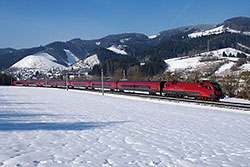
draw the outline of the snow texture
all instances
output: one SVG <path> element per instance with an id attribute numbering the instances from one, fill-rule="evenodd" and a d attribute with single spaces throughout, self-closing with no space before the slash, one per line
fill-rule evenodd
<path id="1" fill-rule="evenodd" d="M 233 66 L 234 65 L 236 64 L 234 62 L 230 62 L 228 63 L 227 63 L 221 66 L 215 73 L 215 74 L 219 74 L 226 73 L 229 71 L 230 71 L 230 70 Z"/>
<path id="2" fill-rule="evenodd" d="M 250 54 L 248 54 L 239 50 L 232 48 L 228 47 L 230 48 L 225 48 L 212 51 L 201 53 L 201 55 L 209 55 L 207 54 L 213 55 L 218 57 L 222 57 L 223 56 L 223 52 L 224 52 L 228 55 L 230 55 L 230 54 L 234 56 L 237 56 L 238 53 L 243 53 L 249 57 L 250 57 Z M 234 59 L 237 60 L 238 60 L 238 58 Z"/>
<path id="3" fill-rule="evenodd" d="M 120 40 L 121 43 L 125 43 L 125 42 L 130 40 L 132 38 L 125 38 Z"/>
<path id="4" fill-rule="evenodd" d="M 84 62 L 86 64 L 88 64 L 91 69 L 95 66 L 93 65 L 97 65 L 101 63 L 100 62 L 98 58 L 97 54 L 95 54 L 85 59 Z"/>
<path id="5" fill-rule="evenodd" d="M 64 66 L 55 62 L 57 61 L 54 57 L 47 53 L 36 53 L 38 54 L 31 55 L 24 57 L 24 58 L 13 65 L 12 64 L 11 68 L 16 68 L 21 69 L 19 68 L 35 69 L 44 70 L 60 68 L 64 68 Z"/>
<path id="6" fill-rule="evenodd" d="M 70 67 L 68 68 L 79 69 L 93 69 L 94 66 L 100 64 L 100 62 L 98 58 L 98 56 L 99 55 L 96 54 L 92 55 L 83 60 L 81 60 L 78 62 L 74 64 Z"/>
<path id="7" fill-rule="evenodd" d="M 228 27 L 224 27 L 224 25 L 221 25 L 221 26 L 208 30 L 204 31 L 196 32 L 189 34 L 188 37 L 192 38 L 203 37 L 201 36 L 215 35 L 220 34 L 224 32 L 236 33 L 240 34 L 241 32 L 241 31 L 236 30 L 232 29 L 231 29 Z M 242 32 L 243 33 L 242 34 L 246 35 L 250 35 L 250 32 Z"/>
<path id="8" fill-rule="evenodd" d="M 202 53 L 194 56 L 195 57 L 183 57 L 173 58 L 165 60 L 166 63 L 169 71 L 191 70 L 193 70 L 205 67 L 209 65 L 210 66 L 214 66 L 212 65 L 221 62 L 228 62 L 224 64 L 214 73 L 217 75 L 222 75 L 227 74 L 231 72 L 231 67 L 236 64 L 236 62 L 240 59 L 236 57 L 238 53 L 243 53 L 249 57 L 250 57 L 250 55 L 241 51 L 237 50 L 233 48 L 225 48 L 217 50 Z M 242 71 L 244 71 L 249 70 L 250 64 L 243 64 L 245 65 L 241 66 Z M 205 58 L 218 58 L 218 60 L 209 62 L 210 61 L 201 61 Z M 231 55 L 233 57 L 223 57 L 223 52 L 227 54 L 227 55 Z"/>
<path id="9" fill-rule="evenodd" d="M 155 39 L 156 38 L 161 34 L 158 34 L 154 35 L 148 36 L 149 39 Z"/>
<path id="10" fill-rule="evenodd" d="M 225 30 L 224 31 L 224 26 L 223 25 L 212 29 L 200 32 L 197 32 L 189 34 L 188 37 L 193 38 L 194 38 L 210 35 L 215 34 L 219 34 L 224 32 Z"/>
<path id="11" fill-rule="evenodd" d="M 174 58 L 169 59 L 165 60 L 166 64 L 167 62 L 168 70 L 173 71 L 181 69 L 194 68 L 196 68 L 203 63 L 200 62 L 201 57 L 202 58 L 201 56 L 196 56 L 198 57 L 193 57 L 189 58 L 191 57 Z"/>
<path id="12" fill-rule="evenodd" d="M 241 33 L 241 31 L 236 30 L 232 29 L 231 29 L 227 27 L 226 30 L 228 32 L 235 33 L 239 33 L 237 34 Z M 242 32 L 243 33 L 242 34 L 246 35 L 250 35 L 250 32 Z"/>
<path id="13" fill-rule="evenodd" d="M 250 48 L 249 47 L 239 43 L 236 44 L 241 47 L 250 51 Z"/>
<path id="14" fill-rule="evenodd" d="M 226 98 L 219 100 L 221 101 L 230 102 L 241 103 L 250 104 L 250 101 L 248 100 L 241 99 L 237 98 L 225 97 Z"/>
<path id="15" fill-rule="evenodd" d="M 250 113 L 235 110 L 193 105 L 136 98 L 129 98 L 125 96 L 106 95 L 102 96 L 98 93 L 89 93 L 82 91 L 68 91 L 60 89 L 33 88 L 15 87 L 0 87 L 0 165 L 6 167 L 36 167 L 52 166 L 57 167 L 67 167 L 72 166 L 76 167 L 123 166 L 156 166 L 160 167 L 171 166 L 197 166 L 201 167 L 214 166 L 250 166 Z"/>
<path id="16" fill-rule="evenodd" d="M 65 54 L 66 52 L 67 58 L 67 62 L 68 60 L 67 64 L 70 65 L 71 65 L 77 62 L 78 61 L 80 60 L 69 50 L 65 49 L 64 50 Z"/>
<path id="17" fill-rule="evenodd" d="M 243 64 L 240 68 L 244 71 L 250 71 L 250 63 L 246 64 Z"/>
<path id="18" fill-rule="evenodd" d="M 118 54 L 127 55 L 127 53 L 123 50 L 122 49 L 121 45 L 118 46 L 118 47 L 114 45 L 111 45 L 113 46 L 106 48 L 109 50 L 114 52 Z"/>
<path id="19" fill-rule="evenodd" d="M 232 29 L 231 29 L 228 27 L 226 28 L 227 32 L 236 33 L 240 33 L 240 31 Z"/>

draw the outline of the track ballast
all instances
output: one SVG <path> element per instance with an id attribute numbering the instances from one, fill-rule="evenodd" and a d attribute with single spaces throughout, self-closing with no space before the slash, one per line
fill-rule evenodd
<path id="1" fill-rule="evenodd" d="M 218 102 L 212 101 L 207 101 L 194 99 L 186 98 L 180 98 L 164 96 L 156 95 L 142 94 L 138 93 L 128 92 L 110 91 L 104 90 L 105 94 L 110 94 L 121 95 L 130 96 L 139 97 L 147 99 L 151 99 L 167 101 L 175 102 L 180 103 L 180 102 L 187 103 L 191 103 L 206 106 L 211 106 L 223 108 L 234 109 L 246 111 L 250 111 L 250 104 L 242 103 L 228 102 L 216 101 Z M 95 92 L 102 92 L 101 90 L 95 89 L 87 89 L 77 88 L 73 88 L 73 89 L 86 91 Z M 66 89 L 66 87 L 65 86 L 61 86 L 56 88 L 62 89 Z M 45 88 L 55 88 L 53 87 L 42 87 Z M 33 87 L 35 87 L 34 85 Z M 69 89 L 71 89 L 70 87 Z"/>

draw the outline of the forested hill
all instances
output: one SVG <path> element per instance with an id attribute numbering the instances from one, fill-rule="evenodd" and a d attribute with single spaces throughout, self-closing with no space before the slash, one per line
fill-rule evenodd
<path id="1" fill-rule="evenodd" d="M 140 57 L 141 58 L 147 59 L 149 57 L 157 57 L 163 59 L 185 56 L 189 56 L 207 51 L 208 47 L 208 40 L 209 42 L 209 50 L 216 50 L 229 47 L 236 48 L 240 50 L 244 50 L 244 52 L 250 53 L 250 50 L 239 47 L 238 44 L 240 43 L 247 46 L 250 44 L 250 36 L 247 36 L 242 34 L 222 33 L 223 34 L 206 36 L 198 38 L 189 38 L 185 37 L 185 39 L 179 40 L 175 39 L 174 37 L 165 42 L 163 42 L 155 46 L 148 49 L 141 54 Z"/>
<path id="2" fill-rule="evenodd" d="M 52 59 L 54 61 L 50 64 L 57 63 L 60 67 L 62 66 L 69 69 L 78 61 L 83 61 L 87 58 L 93 55 L 96 55 L 99 63 L 95 64 L 94 68 L 90 67 L 93 75 L 98 75 L 99 68 L 104 68 L 104 72 L 112 77 L 124 69 L 132 74 L 138 74 L 138 76 L 151 77 L 165 70 L 166 66 L 164 60 L 177 57 L 186 56 L 194 56 L 208 50 L 211 51 L 230 47 L 246 53 L 250 53 L 250 18 L 244 17 L 238 17 L 236 18 L 229 19 L 220 24 L 215 24 L 192 26 L 187 26 L 159 32 L 158 34 L 148 36 L 138 33 L 126 33 L 107 36 L 99 39 L 91 40 L 73 39 L 66 42 L 54 42 L 44 46 L 17 50 L 9 48 L 4 49 L 0 49 L 0 69 L 5 70 L 30 55 L 32 56 L 28 58 L 45 55 L 50 58 L 49 63 Z M 29 67 L 34 69 L 35 72 L 40 70 L 34 67 Z"/>

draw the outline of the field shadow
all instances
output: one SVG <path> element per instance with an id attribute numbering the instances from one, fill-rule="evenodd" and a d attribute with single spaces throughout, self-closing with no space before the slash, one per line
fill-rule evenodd
<path id="1" fill-rule="evenodd" d="M 31 102 L 24 102 L 26 101 L 22 102 L 24 101 L 9 100 L 1 100 L 0 98 L 0 105 L 33 105 L 37 104 L 41 105 L 44 104 L 48 105 L 48 103 L 38 102 L 40 103 L 36 102 L 37 103 Z"/>
<path id="2" fill-rule="evenodd" d="M 33 114 L 19 113 L 6 113 L 6 110 L 5 113 L 1 113 L 0 111 L 0 122 L 2 117 L 2 119 L 14 118 L 29 117 L 35 117 L 50 116 L 56 116 L 52 114 Z"/>
<path id="3" fill-rule="evenodd" d="M 126 121 L 116 121 L 112 122 L 84 122 L 62 123 L 58 122 L 40 123 L 11 123 L 13 122 L 0 123 L 0 131 L 23 131 L 42 130 L 50 131 L 65 130 L 65 131 L 70 130 L 78 131 L 96 128 L 100 128 L 102 127 L 109 126 L 117 124 L 126 123 Z"/>

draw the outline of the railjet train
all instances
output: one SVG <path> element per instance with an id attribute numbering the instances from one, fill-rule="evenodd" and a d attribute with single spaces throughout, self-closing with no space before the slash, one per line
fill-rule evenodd
<path id="1" fill-rule="evenodd" d="M 153 95 L 154 94 L 159 94 L 165 96 L 177 97 L 182 98 L 187 97 L 191 97 L 196 99 L 218 101 L 219 99 L 225 97 L 219 84 L 215 82 L 211 82 L 207 81 L 199 83 L 187 83 L 172 81 L 174 82 L 158 81 L 147 81 L 143 82 L 133 81 L 104 81 L 103 86 L 105 90 L 113 91 L 130 92 L 138 92 L 145 93 Z M 71 88 L 90 89 L 102 89 L 102 82 L 100 81 L 42 81 L 13 81 L 13 85 L 29 86 L 54 87 L 67 87 Z"/>

